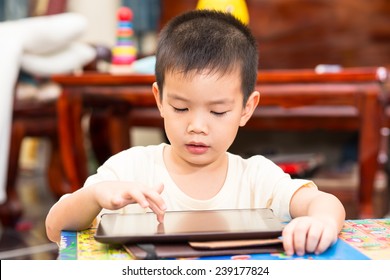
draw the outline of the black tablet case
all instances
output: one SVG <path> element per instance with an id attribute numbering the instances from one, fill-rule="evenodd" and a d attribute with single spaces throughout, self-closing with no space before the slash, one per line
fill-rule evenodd
<path id="1" fill-rule="evenodd" d="M 231 248 L 227 247 L 223 247 L 219 249 L 194 248 L 188 243 L 169 243 L 147 244 L 127 244 L 123 245 L 127 252 L 136 259 L 141 260 L 146 260 L 188 258 L 194 258 L 206 256 L 240 255 L 266 253 L 283 253 L 282 241 L 279 239 L 273 239 L 263 245 L 259 245 L 247 247 L 235 247 Z"/>

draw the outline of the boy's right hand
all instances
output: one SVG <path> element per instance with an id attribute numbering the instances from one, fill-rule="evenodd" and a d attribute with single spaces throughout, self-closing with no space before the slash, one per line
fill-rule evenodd
<path id="1" fill-rule="evenodd" d="M 164 215 L 166 208 L 165 203 L 161 196 L 164 186 L 161 184 L 151 188 L 145 186 L 138 183 L 113 181 L 109 183 L 107 182 L 97 184 L 94 186 L 95 190 L 94 192 L 96 201 L 103 208 L 111 210 L 116 210 L 124 207 L 129 204 L 137 203 L 144 208 L 150 208 L 157 216 L 159 223 L 163 222 Z"/>

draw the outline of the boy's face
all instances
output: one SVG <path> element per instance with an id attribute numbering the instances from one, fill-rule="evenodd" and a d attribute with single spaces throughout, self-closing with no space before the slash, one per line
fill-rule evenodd
<path id="1" fill-rule="evenodd" d="M 162 100 L 156 83 L 153 86 L 153 90 L 159 110 L 164 120 L 166 134 L 171 144 L 171 158 L 176 162 L 186 162 L 192 165 L 201 166 L 210 164 L 222 158 L 235 139 L 239 127 L 245 125 L 257 105 L 259 98 L 258 92 L 254 92 L 249 98 L 247 104 L 243 107 L 243 94 L 241 90 L 241 80 L 238 70 L 224 75 L 212 74 L 192 74 L 185 77 L 179 73 L 166 73 Z"/>

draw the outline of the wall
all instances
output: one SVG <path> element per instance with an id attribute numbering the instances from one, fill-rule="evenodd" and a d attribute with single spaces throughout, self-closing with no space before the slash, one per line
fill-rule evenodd
<path id="1" fill-rule="evenodd" d="M 117 9 L 119 8 L 121 1 L 119 0 L 68 0 L 68 11 L 73 12 L 80 13 L 86 16 L 89 24 L 88 29 L 82 40 L 86 42 L 93 43 L 102 44 L 108 46 L 113 46 L 115 43 L 116 37 L 115 37 L 117 21 L 116 16 Z"/>

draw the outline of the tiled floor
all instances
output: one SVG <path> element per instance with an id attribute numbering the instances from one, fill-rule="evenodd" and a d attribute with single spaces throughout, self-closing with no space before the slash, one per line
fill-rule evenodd
<path id="1" fill-rule="evenodd" d="M 29 259 L 48 260 L 57 258 L 58 246 L 47 239 L 46 235 L 44 222 L 48 211 L 55 201 L 47 186 L 46 178 L 40 172 L 21 172 L 18 181 L 18 190 L 24 209 L 24 214 L 17 224 L 15 228 L 0 226 L 0 260 L 11 259 Z"/>

